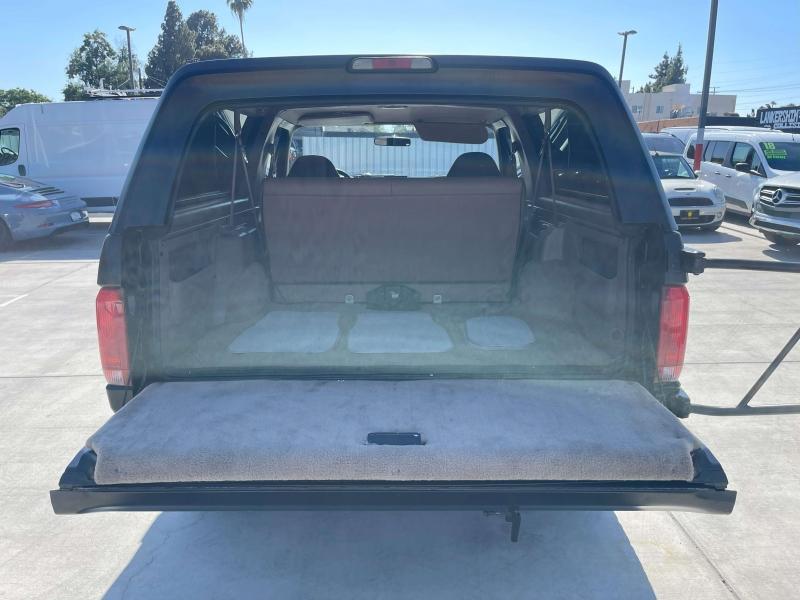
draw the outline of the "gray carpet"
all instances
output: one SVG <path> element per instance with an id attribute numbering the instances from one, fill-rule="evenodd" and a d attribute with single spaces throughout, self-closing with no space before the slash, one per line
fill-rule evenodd
<path id="1" fill-rule="evenodd" d="M 238 336 L 228 347 L 232 353 L 322 353 L 333 349 L 339 336 L 338 313 L 334 312 L 292 311 L 273 311 Z"/>
<path id="2" fill-rule="evenodd" d="M 445 352 L 453 348 L 453 344 L 446 330 L 435 322 L 429 313 L 421 312 L 368 311 L 357 316 L 356 322 L 348 335 L 347 346 L 351 352 L 359 354 L 398 353 L 428 353 Z"/>
<path id="3" fill-rule="evenodd" d="M 526 347 L 534 342 L 534 336 L 526 322 L 513 316 L 495 315 L 470 318 L 466 322 L 467 339 L 476 346 L 487 349 L 520 349 Z"/>
<path id="4" fill-rule="evenodd" d="M 473 480 L 692 480 L 693 470 L 690 452 L 700 445 L 690 432 L 640 385 L 619 381 L 448 380 L 394 381 L 332 381 L 244 380 L 160 383 L 149 386 L 110 419 L 86 444 L 98 454 L 94 480 L 99 484 L 162 482 L 300 480 L 392 480 L 396 481 Z M 422 434 L 425 446 L 377 446 L 364 443 L 368 433 L 377 431 L 415 431 Z"/>

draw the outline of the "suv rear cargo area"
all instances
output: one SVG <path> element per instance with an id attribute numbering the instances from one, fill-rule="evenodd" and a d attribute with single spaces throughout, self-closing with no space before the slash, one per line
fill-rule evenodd
<path id="1" fill-rule="evenodd" d="M 718 462 L 666 407 L 678 395 L 689 306 L 678 236 L 648 156 L 613 80 L 600 68 L 582 63 L 456 57 L 367 61 L 392 68 L 366 73 L 357 58 L 245 60 L 185 67 L 164 93 L 103 250 L 97 310 L 101 356 L 114 415 L 92 436 L 65 472 L 51 499 L 59 514 L 111 510 L 432 509 L 501 511 L 518 524 L 519 509 L 588 510 L 682 509 L 729 513 L 736 499 Z"/>

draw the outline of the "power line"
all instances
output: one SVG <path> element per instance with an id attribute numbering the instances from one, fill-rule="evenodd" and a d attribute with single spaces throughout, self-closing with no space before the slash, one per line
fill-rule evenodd
<path id="1" fill-rule="evenodd" d="M 739 88 L 723 89 L 721 93 L 730 93 L 753 92 L 765 92 L 782 90 L 793 89 L 800 89 L 800 83 L 793 83 L 788 85 L 764 86 L 749 88 Z"/>

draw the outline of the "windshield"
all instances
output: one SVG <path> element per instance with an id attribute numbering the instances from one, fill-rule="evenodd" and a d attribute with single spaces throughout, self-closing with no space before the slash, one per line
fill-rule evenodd
<path id="1" fill-rule="evenodd" d="M 800 143 L 796 142 L 761 142 L 760 145 L 769 166 L 777 170 L 792 171 L 800 171 Z"/>
<path id="2" fill-rule="evenodd" d="M 666 152 L 671 153 L 682 153 L 684 149 L 684 144 L 678 139 L 672 136 L 660 135 L 653 135 L 651 136 L 644 136 L 644 140 L 647 147 L 650 151 Z"/>
<path id="3" fill-rule="evenodd" d="M 654 155 L 653 160 L 660 178 L 663 179 L 694 179 L 695 176 L 687 161 L 683 157 L 674 155 L 668 156 L 658 155 Z"/>
<path id="4" fill-rule="evenodd" d="M 416 178 L 445 176 L 457 157 L 467 152 L 479 152 L 489 155 L 497 163 L 497 147 L 493 133 L 487 129 L 484 142 L 480 144 L 469 144 L 438 141 L 427 141 L 422 139 L 414 126 L 405 124 L 383 124 L 363 126 L 345 126 L 301 127 L 293 133 L 290 160 L 290 169 L 296 159 L 305 155 L 320 155 L 328 158 L 344 176 L 357 177 L 382 177 L 387 176 Z M 403 144 L 389 145 L 395 141 Z"/>

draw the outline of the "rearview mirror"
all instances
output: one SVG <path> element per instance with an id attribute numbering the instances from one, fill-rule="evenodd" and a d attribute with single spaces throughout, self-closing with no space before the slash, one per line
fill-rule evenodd
<path id="1" fill-rule="evenodd" d="M 740 162 L 735 164 L 735 170 L 739 172 L 751 174 L 751 169 L 749 163 Z"/>
<path id="2" fill-rule="evenodd" d="M 390 137 L 378 137 L 374 138 L 374 144 L 379 146 L 400 147 L 407 147 L 411 145 L 411 139 L 404 137 L 398 137 L 392 136 Z"/>

